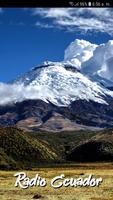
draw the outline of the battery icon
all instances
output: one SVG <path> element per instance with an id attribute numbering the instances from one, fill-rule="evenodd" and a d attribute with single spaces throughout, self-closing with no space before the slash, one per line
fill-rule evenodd
<path id="1" fill-rule="evenodd" d="M 91 7 L 91 2 L 88 2 L 88 6 Z"/>

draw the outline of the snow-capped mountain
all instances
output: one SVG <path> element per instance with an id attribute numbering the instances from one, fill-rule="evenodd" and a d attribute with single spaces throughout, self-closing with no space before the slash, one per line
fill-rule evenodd
<path id="1" fill-rule="evenodd" d="M 24 101 L 35 100 L 42 101 L 49 105 L 52 104 L 46 114 L 51 111 L 57 112 L 64 116 L 64 117 L 68 117 L 62 108 L 65 107 L 70 116 L 74 115 L 74 120 L 79 116 L 78 122 L 87 125 L 94 125 L 98 124 L 98 117 L 100 121 L 100 117 L 101 112 L 100 108 L 102 109 L 103 115 L 100 124 L 102 124 L 104 120 L 107 120 L 104 125 L 111 123 L 113 126 L 113 92 L 111 88 L 113 87 L 113 41 L 108 41 L 107 43 L 98 45 L 89 43 L 91 42 L 77 39 L 69 45 L 65 51 L 64 58 L 63 62 L 56 62 L 46 61 L 39 66 L 33 68 L 29 71 L 23 75 L 17 78 L 9 84 L 0 83 L 0 97 L 1 95 L 0 104 L 1 106 L 5 105 L 8 106 L 12 104 L 17 104 L 24 105 L 20 103 Z M 82 114 L 86 115 L 86 112 L 90 117 L 86 123 L 86 117 L 84 121 Z M 93 116 L 96 116 L 95 122 L 91 122 Z M 43 119 L 39 120 L 39 124 L 42 123 Z M 20 115 L 16 118 L 21 118 Z M 110 112 L 110 107 L 112 107 Z M 52 118 L 54 115 L 52 113 Z"/>
<path id="2" fill-rule="evenodd" d="M 33 69 L 29 72 L 15 81 L 14 83 L 20 86 L 21 85 L 26 92 L 27 93 L 25 97 L 27 99 L 42 99 L 43 101 L 48 102 L 49 101 L 58 106 L 65 106 L 70 104 L 71 102 L 79 99 L 92 100 L 99 103 L 104 103 L 104 104 L 108 103 L 105 100 L 106 95 L 113 97 L 113 92 L 110 91 L 98 83 L 94 81 L 90 80 L 91 79 L 80 72 L 76 70 L 72 71 L 73 67 L 71 67 L 62 63 L 54 63 L 50 62 L 52 63 L 45 63 L 43 66 L 39 67 Z M 29 90 L 31 94 L 31 90 L 33 91 L 32 96 L 29 97 Z"/>
<path id="3" fill-rule="evenodd" d="M 92 44 L 90 42 L 77 39 L 69 45 L 65 51 L 64 61 L 60 62 L 55 62 L 45 61 L 42 65 L 32 69 L 32 70 L 20 77 L 16 79 L 13 83 L 18 86 L 21 86 L 23 91 L 25 90 L 24 94 L 19 99 L 40 99 L 46 102 L 49 101 L 58 106 L 68 106 L 72 102 L 80 99 L 89 101 L 90 100 L 100 103 L 107 104 L 106 97 L 108 96 L 112 98 L 113 96 L 113 92 L 104 86 L 110 87 L 113 86 L 112 78 L 113 74 L 113 67 L 112 63 L 113 57 L 113 41 L 108 41 L 108 43 L 100 45 Z M 18 98 L 18 92 L 16 97 Z"/>

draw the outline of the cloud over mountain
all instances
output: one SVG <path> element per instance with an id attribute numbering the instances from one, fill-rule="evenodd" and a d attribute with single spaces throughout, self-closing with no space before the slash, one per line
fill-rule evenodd
<path id="1" fill-rule="evenodd" d="M 50 94 L 50 92 L 47 87 L 45 88 L 40 85 L 41 86 L 25 86 L 22 84 L 8 84 L 0 83 L 0 105 L 10 104 L 13 103 L 20 102 L 26 99 L 40 99 L 45 100 L 45 94 L 49 93 L 48 97 Z"/>

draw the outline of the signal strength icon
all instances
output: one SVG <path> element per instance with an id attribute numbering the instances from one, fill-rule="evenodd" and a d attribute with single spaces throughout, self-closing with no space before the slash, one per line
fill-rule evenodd
<path id="1" fill-rule="evenodd" d="M 91 5 L 91 2 L 88 2 L 88 6 L 91 7 L 92 3 Z"/>

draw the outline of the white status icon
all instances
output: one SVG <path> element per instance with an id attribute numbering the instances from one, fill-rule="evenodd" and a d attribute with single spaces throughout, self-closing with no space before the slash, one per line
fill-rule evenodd
<path id="1" fill-rule="evenodd" d="M 91 2 L 88 2 L 88 6 L 90 7 L 91 6 Z"/>

